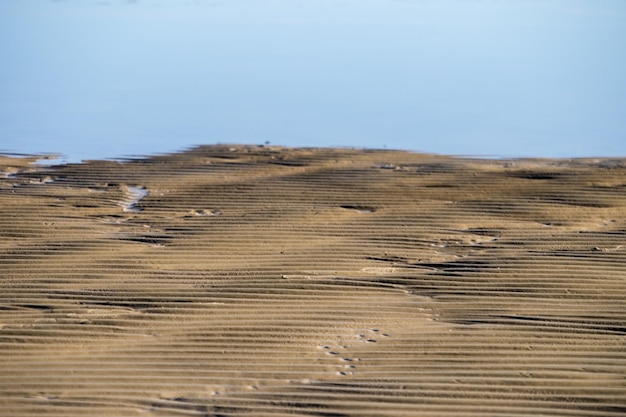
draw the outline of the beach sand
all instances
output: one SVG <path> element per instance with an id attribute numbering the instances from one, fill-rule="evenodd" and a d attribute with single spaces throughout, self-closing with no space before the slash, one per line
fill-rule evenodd
<path id="1" fill-rule="evenodd" d="M 487 416 L 626 416 L 626 160 L 590 159 L 560 160 L 482 160 L 390 151 L 339 149 L 299 149 L 252 146 L 203 146 L 182 153 L 122 161 L 97 161 L 55 166 L 37 166 L 32 159 L 0 157 L 0 416 Z"/>

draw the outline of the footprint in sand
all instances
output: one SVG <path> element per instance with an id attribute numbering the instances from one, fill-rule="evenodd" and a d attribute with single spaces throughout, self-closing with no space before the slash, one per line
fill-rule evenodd
<path id="1" fill-rule="evenodd" d="M 324 345 L 319 348 L 323 350 L 326 355 L 332 356 L 336 358 L 337 364 L 333 368 L 335 375 L 342 376 L 353 375 L 356 368 L 356 363 L 360 362 L 360 358 L 352 358 L 347 355 L 348 346 L 345 345 L 339 346 Z"/>
<path id="2" fill-rule="evenodd" d="M 374 343 L 378 342 L 378 339 L 382 337 L 382 338 L 389 337 L 389 334 L 385 333 L 381 333 L 379 329 L 375 328 L 367 329 L 367 330 L 356 335 L 355 338 L 361 342 L 368 343 Z"/>

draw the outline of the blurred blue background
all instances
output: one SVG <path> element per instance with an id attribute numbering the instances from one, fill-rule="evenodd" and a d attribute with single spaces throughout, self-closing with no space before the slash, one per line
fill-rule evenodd
<path id="1" fill-rule="evenodd" d="M 66 161 L 171 152 L 199 144 L 238 143 L 298 146 L 332 146 L 400 149 L 447 154 L 504 157 L 626 156 L 626 2 L 622 0 L 301 0 L 1 0 L 0 5 L 0 152 L 63 153 Z"/>

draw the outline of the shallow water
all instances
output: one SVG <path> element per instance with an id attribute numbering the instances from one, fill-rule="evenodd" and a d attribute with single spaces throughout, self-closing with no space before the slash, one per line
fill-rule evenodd
<path id="1" fill-rule="evenodd" d="M 620 0 L 476 1 L 452 0 L 430 1 L 323 0 L 312 2 L 289 0 L 234 0 L 226 2 L 195 0 L 5 0 L 0 3 L 0 117 L 0 151 L 30 153 L 54 152 L 64 155 L 61 162 L 175 151 L 198 144 L 229 143 L 387 148 L 465 155 L 568 157 L 572 156 L 626 156 L 626 125 L 622 120 L 626 102 L 626 48 L 626 4 Z"/>
<path id="2" fill-rule="evenodd" d="M 126 193 L 127 195 L 125 199 L 121 204 L 124 210 L 128 212 L 139 212 L 143 210 L 136 205 L 144 198 L 149 195 L 149 191 L 143 187 L 134 186 L 130 186 L 126 188 Z"/>

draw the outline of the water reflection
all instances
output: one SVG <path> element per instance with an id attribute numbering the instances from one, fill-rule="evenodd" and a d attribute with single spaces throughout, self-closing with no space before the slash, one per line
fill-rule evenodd
<path id="1" fill-rule="evenodd" d="M 225 2 L 205 0 L 8 0 L 0 4 L 0 61 L 12 63 L 0 67 L 0 150 L 19 152 L 63 152 L 72 160 L 171 151 L 202 143 L 270 143 L 294 146 L 345 146 L 398 148 L 441 153 L 516 156 L 530 155 L 551 156 L 626 155 L 625 129 L 620 109 L 626 108 L 626 54 L 620 40 L 625 38 L 626 5 L 620 1 L 567 0 L 498 2 L 454 0 L 429 1 L 332 0 L 309 2 L 290 0 L 246 0 Z"/>

